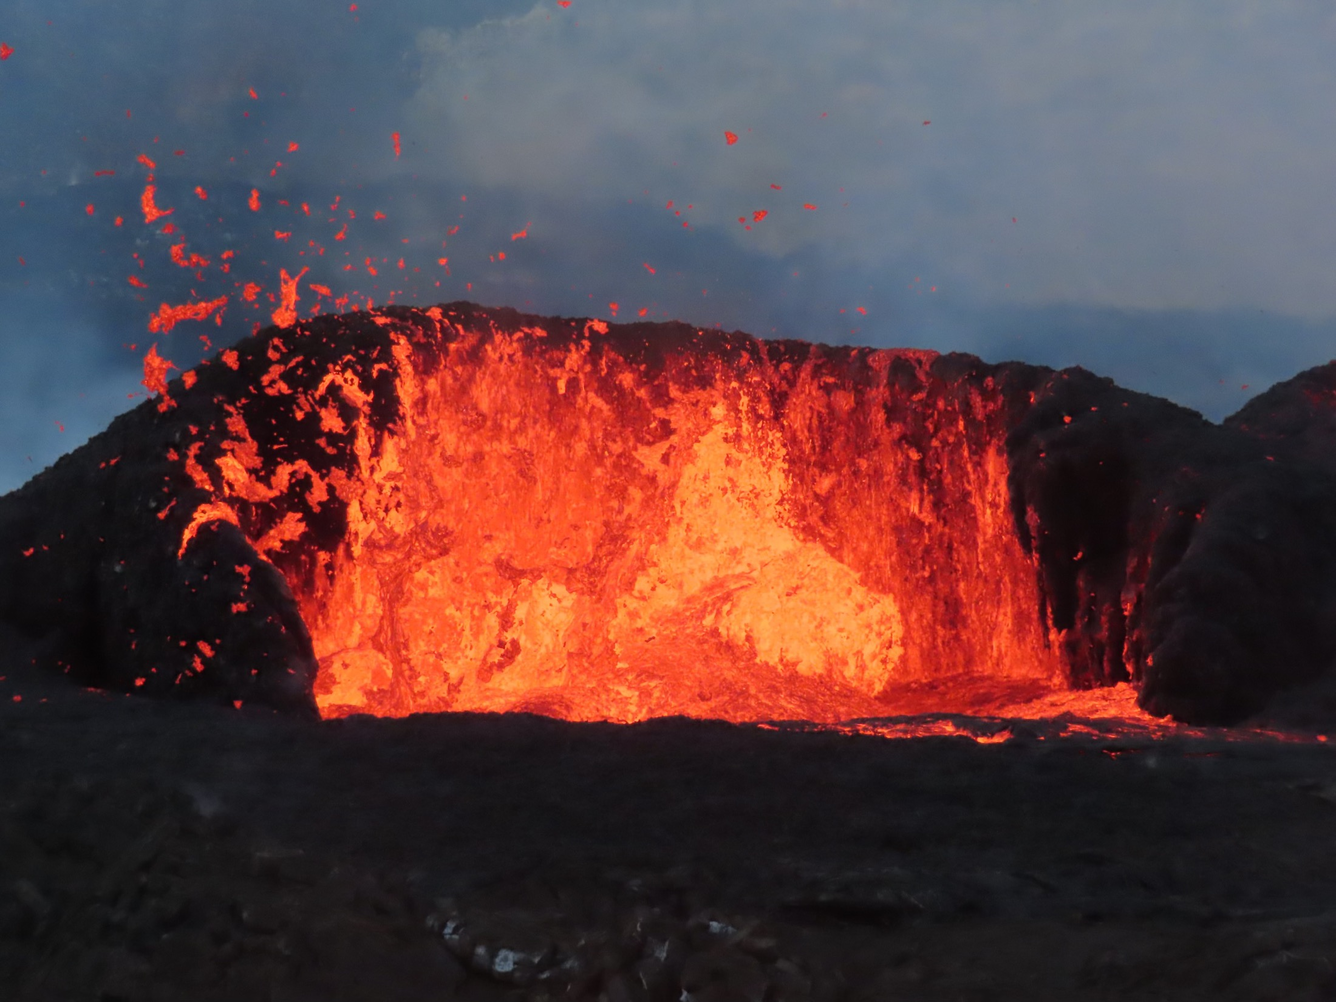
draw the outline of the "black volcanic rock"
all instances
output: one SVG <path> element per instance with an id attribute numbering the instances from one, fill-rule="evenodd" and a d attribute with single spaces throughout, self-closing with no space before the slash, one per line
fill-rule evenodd
<path id="1" fill-rule="evenodd" d="M 39 643 L 40 659 L 84 684 L 152 695 L 250 702 L 314 715 L 311 687 L 317 670 L 309 636 L 281 567 L 259 555 L 251 541 L 269 529 L 262 508 L 245 528 L 222 520 L 210 522 L 182 552 L 182 533 L 195 506 L 210 495 L 192 482 L 183 465 L 198 430 L 206 429 L 204 459 L 219 457 L 228 417 L 248 417 L 261 449 L 282 455 L 285 440 L 299 441 L 305 432 L 291 411 L 263 393 L 246 396 L 263 383 L 277 330 L 238 346 L 235 370 L 218 361 L 201 369 L 192 391 L 185 391 L 181 377 L 171 382 L 176 406 L 164 408 L 152 400 L 115 419 L 109 428 L 0 501 L 0 619 Z M 384 375 L 387 344 L 364 314 L 341 321 L 329 317 L 312 323 L 312 337 L 351 355 L 347 368 L 369 394 Z M 311 515 L 311 527 L 320 539 L 344 529 L 337 506 Z M 310 454 L 327 471 L 334 463 L 322 449 Z M 343 440 L 342 459 L 347 462 L 352 442 Z"/>
<path id="2" fill-rule="evenodd" d="M 1076 685 L 1097 685 L 1128 679 L 1137 683 L 1143 708 L 1189 722 L 1234 723 L 1260 710 L 1275 691 L 1311 680 L 1330 667 L 1336 650 L 1336 482 L 1331 466 L 1318 461 L 1336 433 L 1336 422 L 1307 396 L 1311 373 L 1274 388 L 1219 427 L 1164 400 L 1123 390 L 1080 369 L 1054 374 L 1036 397 L 1036 406 L 1010 434 L 1012 499 L 1023 544 L 1039 556 L 1042 600 L 1055 628 L 1066 631 L 1063 643 Z"/>
<path id="3" fill-rule="evenodd" d="M 886 388 L 885 417 L 915 455 L 929 452 L 952 421 L 1005 441 L 1013 528 L 1036 573 L 1032 613 L 1058 645 L 1070 684 L 1081 689 L 1131 680 L 1147 710 L 1191 722 L 1233 723 L 1261 711 L 1275 693 L 1322 676 L 1336 655 L 1336 363 L 1270 389 L 1220 426 L 1167 401 L 1126 391 L 1083 370 L 985 364 L 972 356 L 901 352 L 880 376 L 866 349 L 836 349 L 697 330 L 677 323 L 596 326 L 651 385 L 670 356 L 744 360 L 762 355 L 773 368 L 817 366 L 826 384 Z M 424 376 L 443 365 L 443 313 L 456 327 L 515 332 L 541 325 L 555 340 L 589 339 L 592 322 L 540 318 L 458 302 L 426 312 L 403 307 L 316 318 L 288 330 L 269 328 L 169 386 L 171 402 L 148 401 L 0 502 L 0 619 L 35 640 L 41 661 L 85 684 L 147 694 L 255 703 L 313 714 L 317 662 L 300 604 L 349 530 L 349 498 L 320 486 L 346 482 L 402 420 L 398 379 L 405 367 Z M 953 510 L 967 486 L 932 479 L 948 475 L 924 458 L 925 496 L 938 512 Z M 427 553 L 448 552 L 449 540 L 423 537 L 412 544 Z M 220 496 L 225 478 L 230 514 L 205 517 Z M 810 448 L 843 439 L 831 429 L 817 428 Z M 825 495 L 809 492 L 801 503 L 819 509 Z M 777 390 L 769 406 L 781 413 L 789 401 Z M 389 327 L 412 333 L 396 342 Z"/>

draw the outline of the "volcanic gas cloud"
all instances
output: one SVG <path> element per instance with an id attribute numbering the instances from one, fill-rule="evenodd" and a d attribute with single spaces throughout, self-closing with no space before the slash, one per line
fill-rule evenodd
<path id="1" fill-rule="evenodd" d="M 737 720 L 836 720 L 922 711 L 997 712 L 1057 691 L 1132 682 L 1145 708 L 1195 722 L 1234 722 L 1260 709 L 1277 690 L 1319 676 L 1336 652 L 1336 481 L 1329 463 L 1336 367 L 1318 368 L 1272 390 L 1223 425 L 1084 373 L 925 352 L 770 342 L 673 324 L 608 325 L 455 303 L 426 310 L 393 307 L 272 327 L 184 376 L 0 503 L 0 617 L 42 643 L 41 658 L 90 684 L 152 694 L 192 694 L 332 715 L 457 710 L 532 711 L 570 719 L 630 721 L 674 713 Z"/>

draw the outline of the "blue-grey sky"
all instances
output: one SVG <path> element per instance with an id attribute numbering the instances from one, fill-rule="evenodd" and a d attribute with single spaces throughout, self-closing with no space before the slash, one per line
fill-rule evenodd
<path id="1" fill-rule="evenodd" d="M 0 490 L 10 489 L 134 404 L 147 346 L 186 367 L 211 343 L 224 346 L 270 320 L 280 269 L 302 269 L 300 312 L 318 305 L 311 282 L 356 301 L 430 303 L 461 298 L 548 313 L 666 319 L 812 340 L 974 351 L 987 359 L 1083 366 L 1222 418 L 1267 385 L 1336 354 L 1336 13 L 1327 3 L 1283 0 L 933 0 L 570 0 L 377 0 L 319 3 L 300 0 L 7 0 L 0 20 L 0 236 Z M 223 323 L 189 321 L 154 335 L 146 327 L 157 308 L 227 295 Z M 149 172 L 139 155 L 155 162 L 156 205 L 174 212 L 147 225 L 140 201 Z M 208 267 L 180 268 L 170 250 L 183 241 Z"/>

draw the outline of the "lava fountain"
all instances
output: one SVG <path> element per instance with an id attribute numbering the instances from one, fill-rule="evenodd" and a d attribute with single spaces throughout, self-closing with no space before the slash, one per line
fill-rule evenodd
<path id="1" fill-rule="evenodd" d="M 1061 670 L 1036 613 L 1034 567 L 1022 552 L 1010 519 L 1004 450 L 1008 403 L 993 377 L 971 372 L 950 383 L 929 373 L 933 355 L 762 341 L 683 328 L 610 328 L 598 321 L 500 329 L 431 312 L 429 331 L 383 318 L 397 360 L 398 422 L 377 451 L 361 449 L 356 471 L 336 488 L 349 508 L 346 534 L 306 577 L 291 576 L 320 666 L 313 692 L 324 715 L 362 711 L 396 715 L 423 710 L 528 710 L 571 719 L 629 721 L 667 715 L 832 721 L 928 704 L 965 711 L 1060 684 Z M 369 423 L 371 401 L 353 398 L 359 426 Z"/>
<path id="2" fill-rule="evenodd" d="M 1162 581 L 1200 558 L 1182 535 L 1229 521 L 1230 502 L 1179 504 L 1153 459 L 1110 446 L 1142 434 L 1247 436 L 1085 374 L 929 352 L 767 341 L 675 324 L 629 324 L 535 317 L 459 303 L 424 310 L 394 307 L 273 327 L 170 383 L 153 373 L 160 394 L 0 503 L 0 617 L 50 641 L 47 657 L 88 682 L 152 694 L 202 694 L 336 715 L 442 711 L 530 711 L 573 720 L 633 721 L 674 714 L 739 721 L 835 721 L 921 712 L 992 713 L 1066 692 L 1132 681 L 1150 709 L 1191 718 L 1238 718 L 1239 692 L 1265 695 L 1287 681 L 1220 675 L 1201 684 L 1176 623 L 1163 620 Z M 1226 668 L 1240 655 L 1220 646 Z"/>

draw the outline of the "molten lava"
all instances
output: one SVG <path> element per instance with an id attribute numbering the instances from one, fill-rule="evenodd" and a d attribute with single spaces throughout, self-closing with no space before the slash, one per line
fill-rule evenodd
<path id="1" fill-rule="evenodd" d="M 49 662 L 90 684 L 153 696 L 198 697 L 323 716 L 444 710 L 529 710 L 577 720 L 633 721 L 670 713 L 741 721 L 800 720 L 876 733 L 963 733 L 992 740 L 1019 719 L 1079 730 L 1102 718 L 1154 735 L 1152 714 L 1193 725 L 1235 725 L 1266 711 L 1329 728 L 1336 711 L 1336 625 L 1336 362 L 1281 383 L 1222 425 L 1082 371 L 983 362 L 973 356 L 765 341 L 685 326 L 536 317 L 467 303 L 298 317 L 298 275 L 285 275 L 275 326 L 168 380 L 170 365 L 151 349 L 144 372 L 153 399 L 0 502 L 0 619 L 50 646 Z"/>
<path id="2" fill-rule="evenodd" d="M 328 453 L 335 435 L 350 441 L 351 465 L 322 473 L 305 461 L 265 464 L 241 407 L 229 407 L 228 436 L 201 478 L 216 494 L 187 523 L 191 539 L 208 519 L 240 517 L 249 539 L 288 576 L 320 662 L 314 695 L 323 716 L 451 710 L 532 711 L 568 719 L 629 721 L 676 714 L 732 720 L 801 719 L 825 722 L 909 712 L 982 712 L 1065 688 L 1065 676 L 1038 614 L 1034 564 L 1020 549 L 1010 511 L 1004 450 L 1008 403 L 990 376 L 976 373 L 950 384 L 928 373 L 936 353 L 825 347 L 647 325 L 610 330 L 600 321 L 509 329 L 449 317 L 433 308 L 420 324 L 373 316 L 391 339 L 396 420 L 378 432 L 375 397 L 345 361 L 304 379 L 302 339 L 272 341 L 258 393 L 289 400 Z M 331 498 L 347 510 L 345 526 L 335 545 L 306 545 L 307 524 Z M 284 505 L 295 491 L 304 495 L 304 512 Z"/>

